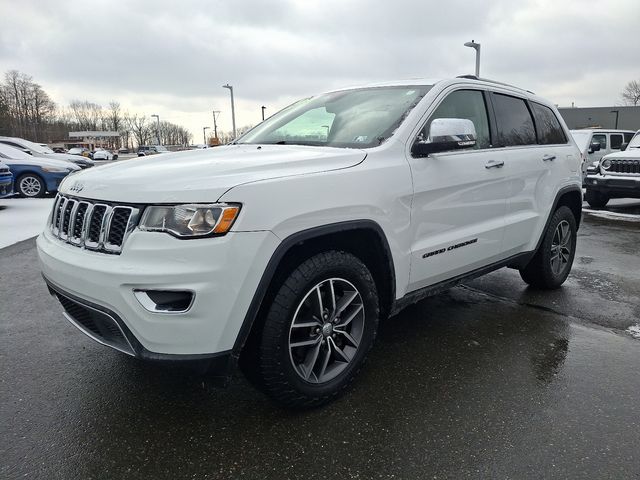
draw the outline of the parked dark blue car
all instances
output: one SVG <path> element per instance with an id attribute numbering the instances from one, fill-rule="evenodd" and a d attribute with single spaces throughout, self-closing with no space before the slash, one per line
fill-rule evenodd
<path id="1" fill-rule="evenodd" d="M 7 165 L 0 161 L 0 198 L 3 198 L 12 195 L 13 191 L 13 175 Z"/>
<path id="2" fill-rule="evenodd" d="M 46 192 L 53 193 L 57 192 L 60 183 L 69 173 L 81 170 L 76 164 L 65 160 L 51 160 L 43 158 L 34 157 L 15 148 L 0 143 L 0 160 L 8 165 L 13 175 L 13 191 L 24 197 L 43 197 Z"/>

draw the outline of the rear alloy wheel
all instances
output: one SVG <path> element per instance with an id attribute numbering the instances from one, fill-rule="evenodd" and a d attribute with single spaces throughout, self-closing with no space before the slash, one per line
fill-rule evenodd
<path id="1" fill-rule="evenodd" d="M 596 209 L 604 208 L 607 204 L 610 198 L 606 195 L 598 191 L 587 188 L 585 198 L 588 204 L 593 208 L 598 208 Z"/>
<path id="2" fill-rule="evenodd" d="M 34 174 L 25 174 L 20 177 L 17 182 L 18 189 L 17 187 L 18 192 L 22 197 L 33 198 L 39 198 L 44 196 L 45 192 L 45 186 L 43 180 L 38 176 Z"/>
<path id="3" fill-rule="evenodd" d="M 521 276 L 524 281 L 533 287 L 544 289 L 554 289 L 560 287 L 567 277 L 571 269 L 575 254 L 577 234 L 576 222 L 572 212 L 568 207 L 562 206 L 556 210 L 551 219 L 539 249 L 526 267 L 520 271 Z"/>
<path id="4" fill-rule="evenodd" d="M 328 251 L 314 256 L 301 263 L 282 283 L 269 308 L 262 333 L 255 365 L 260 378 L 257 383 L 272 399 L 284 406 L 297 408 L 318 406 L 335 398 L 348 387 L 357 374 L 374 340 L 377 328 L 379 311 L 376 285 L 367 267 L 356 257 L 346 252 Z"/>

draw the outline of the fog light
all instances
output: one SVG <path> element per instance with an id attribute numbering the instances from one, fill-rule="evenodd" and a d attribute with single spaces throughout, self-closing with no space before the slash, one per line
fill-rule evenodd
<path id="1" fill-rule="evenodd" d="M 171 290 L 147 290 L 135 289 L 134 295 L 141 305 L 148 311 L 156 313 L 184 313 L 190 309 L 195 297 L 195 293 L 191 291 Z"/>

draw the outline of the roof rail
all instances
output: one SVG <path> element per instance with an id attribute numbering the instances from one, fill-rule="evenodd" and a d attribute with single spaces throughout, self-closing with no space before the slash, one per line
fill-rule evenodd
<path id="1" fill-rule="evenodd" d="M 535 93 L 529 90 L 524 89 L 513 85 L 498 81 L 485 78 L 478 77 L 475 75 L 461 75 L 456 77 L 457 78 L 461 78 L 480 81 L 506 86 L 527 92 L 535 95 Z"/>

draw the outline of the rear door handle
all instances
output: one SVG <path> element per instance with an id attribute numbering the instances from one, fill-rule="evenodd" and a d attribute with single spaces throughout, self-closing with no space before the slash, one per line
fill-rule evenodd
<path id="1" fill-rule="evenodd" d="M 542 158 L 543 161 L 552 161 L 556 159 L 556 156 L 554 155 L 544 155 Z"/>
<path id="2" fill-rule="evenodd" d="M 504 161 L 500 160 L 490 160 L 485 164 L 485 168 L 487 169 L 494 168 L 500 168 L 504 166 Z"/>

